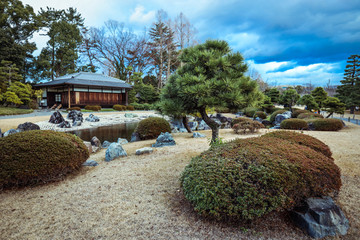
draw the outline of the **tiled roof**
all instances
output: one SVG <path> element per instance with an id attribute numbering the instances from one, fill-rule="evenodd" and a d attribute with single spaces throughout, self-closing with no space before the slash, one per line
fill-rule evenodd
<path id="1" fill-rule="evenodd" d="M 80 73 L 76 73 L 62 76 L 57 78 L 52 81 L 35 85 L 35 87 L 57 86 L 62 85 L 77 85 L 96 86 L 120 88 L 132 88 L 132 86 L 124 81 L 119 79 L 103 75 L 103 74 L 92 73 L 86 72 L 78 72 Z"/>

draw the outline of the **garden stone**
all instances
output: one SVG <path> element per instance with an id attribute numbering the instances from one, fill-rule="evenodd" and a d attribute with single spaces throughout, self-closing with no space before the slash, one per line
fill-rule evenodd
<path id="1" fill-rule="evenodd" d="M 89 114 L 89 118 L 88 116 L 85 120 L 91 122 L 96 122 L 100 121 L 99 117 L 96 116 L 92 114 Z"/>
<path id="2" fill-rule="evenodd" d="M 121 145 L 129 143 L 128 142 L 128 140 L 124 138 L 118 138 L 117 143 L 121 144 Z"/>
<path id="3" fill-rule="evenodd" d="M 262 123 L 262 119 L 258 117 L 257 116 L 254 120 L 259 122 Z"/>
<path id="4" fill-rule="evenodd" d="M 71 126 L 69 122 L 68 121 L 65 121 L 61 122 L 58 126 L 58 127 L 63 128 L 71 128 Z"/>
<path id="5" fill-rule="evenodd" d="M 77 121 L 73 122 L 72 126 L 75 127 L 77 127 L 82 125 L 82 122 L 80 121 Z"/>
<path id="6" fill-rule="evenodd" d="M 51 116 L 49 120 L 49 122 L 54 124 L 58 124 L 65 121 L 63 117 L 59 111 L 55 111 L 57 112 L 54 112 Z"/>
<path id="7" fill-rule="evenodd" d="M 275 124 L 280 124 L 283 120 L 288 119 L 292 118 L 291 117 L 291 112 L 289 111 L 287 111 L 281 114 L 277 114 L 275 118 Z"/>
<path id="8" fill-rule="evenodd" d="M 266 127 L 267 126 L 271 126 L 271 122 L 267 120 L 262 120 L 261 123 Z"/>
<path id="9" fill-rule="evenodd" d="M 98 162 L 97 162 L 93 160 L 87 159 L 89 160 L 87 160 L 81 165 L 86 166 L 94 166 L 92 167 L 97 166 L 99 165 Z"/>
<path id="10" fill-rule="evenodd" d="M 192 137 L 195 138 L 205 138 L 206 136 L 198 132 L 194 132 Z"/>
<path id="11" fill-rule="evenodd" d="M 131 118 L 138 117 L 138 115 L 137 114 L 129 113 L 125 113 L 125 117 L 127 118 Z"/>
<path id="12" fill-rule="evenodd" d="M 296 209 L 290 213 L 296 225 L 305 230 L 311 237 L 316 238 L 322 238 L 328 236 L 334 236 L 338 234 L 342 235 L 346 234 L 349 227 L 349 222 L 348 220 L 342 211 L 334 202 L 331 197 L 327 197 L 317 198 L 308 198 L 304 207 Z"/>
<path id="13" fill-rule="evenodd" d="M 210 128 L 205 122 L 205 121 L 201 119 L 197 128 L 197 130 L 209 130 Z"/>
<path id="14" fill-rule="evenodd" d="M 92 145 L 91 142 L 85 141 L 83 141 L 84 144 L 87 148 L 89 152 L 89 153 L 93 153 Z"/>
<path id="15" fill-rule="evenodd" d="M 276 124 L 276 125 L 270 128 L 271 129 L 281 129 L 280 126 L 280 124 Z"/>
<path id="16" fill-rule="evenodd" d="M 95 146 L 101 149 L 101 143 L 99 139 L 95 136 L 90 140 L 91 144 L 91 145 Z"/>
<path id="17" fill-rule="evenodd" d="M 71 110 L 68 114 L 67 118 L 73 120 L 73 123 L 77 121 L 82 122 L 83 122 L 83 113 L 82 115 L 81 111 L 73 110 Z"/>
<path id="18" fill-rule="evenodd" d="M 139 155 L 151 153 L 153 152 L 153 148 L 149 147 L 143 147 L 145 148 L 137 149 L 135 153 L 137 155 Z"/>
<path id="19" fill-rule="evenodd" d="M 191 131 L 195 131 L 196 130 L 198 126 L 198 122 L 188 122 L 188 125 L 191 130 Z"/>
<path id="20" fill-rule="evenodd" d="M 176 144 L 171 134 L 167 132 L 165 133 L 161 133 L 158 137 L 155 144 L 152 144 L 152 147 L 158 147 L 171 146 Z"/>
<path id="21" fill-rule="evenodd" d="M 40 130 L 40 127 L 36 124 L 30 122 L 26 122 L 22 124 L 19 124 L 17 128 L 17 129 L 21 131 L 37 130 Z"/>
<path id="22" fill-rule="evenodd" d="M 116 158 L 119 157 L 123 157 L 127 156 L 127 154 L 126 152 L 119 143 L 111 143 L 106 151 L 105 156 L 105 161 L 107 162 L 111 161 Z"/>
<path id="23" fill-rule="evenodd" d="M 3 137 L 6 137 L 13 134 L 18 132 L 18 131 L 14 129 L 11 129 L 9 130 L 5 132 L 4 131 Z"/>
<path id="24" fill-rule="evenodd" d="M 2 132 L 0 128 L 0 139 L 2 136 Z"/>
<path id="25" fill-rule="evenodd" d="M 173 128 L 171 132 L 172 133 L 179 133 L 179 130 L 177 128 Z"/>
<path id="26" fill-rule="evenodd" d="M 108 148 L 108 147 L 111 143 L 109 141 L 105 140 L 102 145 L 102 148 Z"/>
<path id="27" fill-rule="evenodd" d="M 139 134 L 137 132 L 133 132 L 135 133 L 132 133 L 130 142 L 134 142 L 139 141 L 141 140 Z"/>
<path id="28" fill-rule="evenodd" d="M 179 131 L 181 133 L 183 133 L 188 132 L 186 128 L 180 128 Z"/>
<path id="29" fill-rule="evenodd" d="M 184 128 L 184 127 L 183 123 L 181 119 L 172 119 L 170 124 L 175 128 L 177 128 L 178 131 L 180 128 Z"/>

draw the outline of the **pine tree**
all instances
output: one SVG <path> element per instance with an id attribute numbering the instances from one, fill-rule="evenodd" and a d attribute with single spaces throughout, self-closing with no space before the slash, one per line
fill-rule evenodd
<path id="1" fill-rule="evenodd" d="M 311 90 L 311 94 L 314 98 L 314 99 L 318 106 L 318 108 L 317 110 L 321 111 L 320 110 L 323 106 L 323 102 L 327 99 L 328 95 L 327 97 L 327 92 L 321 87 L 316 87 L 312 92 Z"/>
<path id="2" fill-rule="evenodd" d="M 360 55 L 352 55 L 348 58 L 346 67 L 344 73 L 344 79 L 340 82 L 343 84 L 337 87 L 337 96 L 340 100 L 346 104 L 346 107 L 350 109 L 350 113 L 353 114 L 355 107 L 360 105 Z"/>
<path id="3" fill-rule="evenodd" d="M 280 97 L 280 98 L 279 102 L 285 106 L 283 107 L 289 107 L 290 109 L 290 111 L 292 111 L 292 107 L 300 98 L 300 96 L 295 89 L 291 88 L 285 90 Z"/>
<path id="4" fill-rule="evenodd" d="M 7 89 L 11 84 L 12 83 L 16 81 L 19 81 L 24 78 L 19 74 L 19 70 L 16 66 L 16 64 L 14 64 L 10 61 L 2 60 L 0 64 L 0 94 L 6 92 Z"/>

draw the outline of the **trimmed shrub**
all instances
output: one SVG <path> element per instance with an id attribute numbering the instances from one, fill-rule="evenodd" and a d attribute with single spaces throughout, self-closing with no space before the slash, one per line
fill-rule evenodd
<path id="1" fill-rule="evenodd" d="M 290 117 L 295 118 L 297 118 L 299 114 L 304 113 L 312 113 L 310 111 L 306 110 L 296 110 L 292 112 L 292 116 Z"/>
<path id="2" fill-rule="evenodd" d="M 150 117 L 148 118 L 140 121 L 137 127 L 136 132 L 138 133 L 141 140 L 151 139 L 155 139 L 156 138 L 162 133 L 169 132 L 170 134 L 171 130 L 170 125 L 164 118 L 156 117 Z"/>
<path id="3" fill-rule="evenodd" d="M 134 106 L 130 105 L 128 105 L 127 107 L 126 105 L 126 110 L 132 111 L 135 110 Z"/>
<path id="4" fill-rule="evenodd" d="M 0 189 L 7 189 L 8 188 L 33 185 L 45 183 L 61 179 L 67 174 L 71 173 L 79 169 L 89 156 L 88 150 L 80 138 L 70 134 L 51 131 L 34 130 L 32 131 L 26 131 L 10 135 L 5 138 L 0 138 Z"/>
<path id="5" fill-rule="evenodd" d="M 308 128 L 308 125 L 306 121 L 302 119 L 284 119 L 280 124 L 280 128 L 283 129 L 300 130 L 304 130 Z"/>
<path id="6" fill-rule="evenodd" d="M 297 118 L 302 119 L 311 119 L 320 118 L 324 118 L 321 114 L 311 113 L 313 112 L 309 112 L 307 113 L 302 113 L 297 116 Z"/>
<path id="7" fill-rule="evenodd" d="M 233 118 L 231 122 L 231 127 L 232 127 L 236 124 L 244 121 L 248 121 L 249 119 L 250 118 L 243 117 L 239 117 L 237 118 Z"/>
<path id="8" fill-rule="evenodd" d="M 118 111 L 122 111 L 126 110 L 126 106 L 122 105 L 117 105 L 119 104 L 115 105 L 114 104 L 113 109 Z"/>
<path id="9" fill-rule="evenodd" d="M 319 140 L 311 136 L 291 131 L 276 131 L 265 134 L 261 137 L 279 138 L 280 139 L 289 141 L 293 143 L 303 145 L 308 147 L 316 151 L 321 153 L 330 158 L 332 158 L 332 153 L 330 149 L 326 144 Z"/>
<path id="10" fill-rule="evenodd" d="M 254 118 L 259 117 L 261 119 L 266 119 L 267 115 L 265 112 L 261 111 L 256 111 L 254 115 Z"/>
<path id="11" fill-rule="evenodd" d="M 73 110 L 81 111 L 81 108 L 79 107 L 70 107 L 72 108 L 67 108 L 68 113 L 69 112 Z"/>
<path id="12" fill-rule="evenodd" d="M 248 117 L 253 117 L 256 112 L 257 110 L 258 112 L 258 109 L 254 107 L 248 107 L 243 109 L 244 114 Z"/>
<path id="13" fill-rule="evenodd" d="M 307 120 L 309 127 L 309 129 L 319 131 L 336 131 L 341 130 L 344 126 L 341 120 L 337 119 L 330 119 L 326 118 L 322 119 L 318 118 L 319 119 L 311 119 Z"/>
<path id="14" fill-rule="evenodd" d="M 265 128 L 265 126 L 261 123 L 257 121 L 255 121 L 248 119 L 248 120 L 240 122 L 234 125 L 233 126 L 232 128 L 236 134 L 240 134 L 241 133 L 245 134 L 248 129 L 250 133 L 258 132 L 256 131 L 261 128 Z"/>
<path id="15" fill-rule="evenodd" d="M 238 139 L 212 148 L 193 158 L 182 174 L 180 181 L 185 196 L 194 207 L 195 211 L 204 216 L 221 220 L 251 220 L 262 216 L 275 210 L 288 210 L 299 204 L 308 197 L 323 196 L 335 191 L 339 191 L 341 185 L 340 170 L 328 157 L 305 146 L 290 143 L 289 141 L 278 139 L 271 141 L 267 138 L 256 138 Z"/>
<path id="16" fill-rule="evenodd" d="M 270 122 L 273 123 L 275 121 L 276 115 L 281 114 L 287 111 L 288 110 L 283 109 L 279 109 L 281 110 L 278 110 L 272 113 L 270 117 Z"/>
<path id="17" fill-rule="evenodd" d="M 268 113 L 271 114 L 275 112 L 276 111 L 281 110 L 285 110 L 282 108 L 277 108 L 275 107 L 270 110 L 272 111 Z"/>
<path id="18" fill-rule="evenodd" d="M 97 105 L 86 105 L 85 108 L 87 110 L 96 111 L 100 111 L 101 110 L 101 106 Z"/>
<path id="19" fill-rule="evenodd" d="M 151 104 L 146 103 L 142 104 L 136 103 L 132 103 L 132 107 L 133 105 L 134 109 L 139 110 L 149 110 L 154 109 L 155 106 Z"/>

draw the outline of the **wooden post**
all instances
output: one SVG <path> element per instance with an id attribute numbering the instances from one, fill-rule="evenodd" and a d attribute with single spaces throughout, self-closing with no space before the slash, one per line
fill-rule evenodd
<path id="1" fill-rule="evenodd" d="M 70 93 L 70 86 L 68 86 L 68 108 L 71 108 L 70 98 L 71 100 Z"/>

